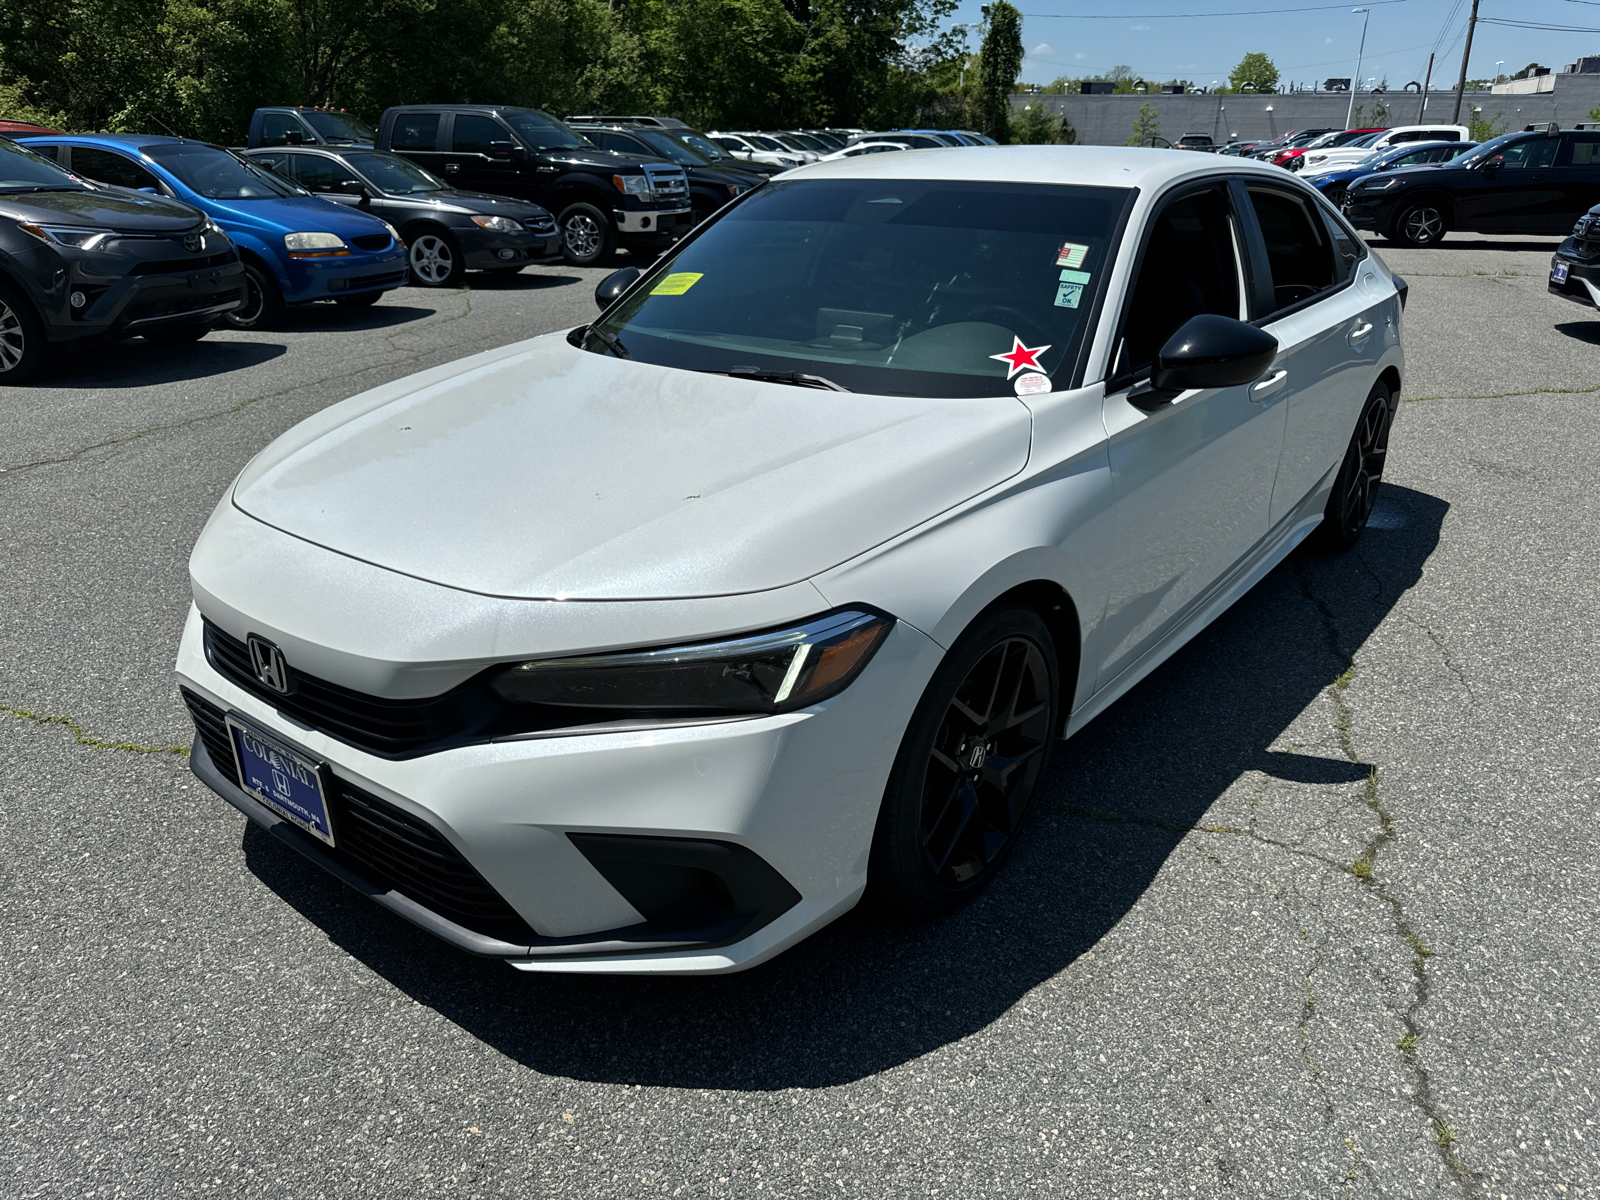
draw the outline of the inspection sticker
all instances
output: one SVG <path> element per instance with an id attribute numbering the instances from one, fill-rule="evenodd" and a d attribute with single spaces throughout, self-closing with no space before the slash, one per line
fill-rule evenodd
<path id="1" fill-rule="evenodd" d="M 1061 270 L 1054 303 L 1056 307 L 1078 308 L 1083 288 L 1090 282 L 1091 276 L 1088 272 L 1069 270 Z"/>
<path id="2" fill-rule="evenodd" d="M 1019 396 L 1042 394 L 1050 391 L 1052 386 L 1048 376 L 1035 372 L 1029 371 L 1019 376 L 1014 383 L 1015 392 Z"/>
<path id="3" fill-rule="evenodd" d="M 668 274 L 651 290 L 650 295 L 681 295 L 685 293 L 697 282 L 703 277 L 703 273 L 684 272 Z"/>
<path id="4" fill-rule="evenodd" d="M 1075 269 L 1081 267 L 1086 257 L 1089 247 L 1086 245 L 1067 242 L 1062 244 L 1056 258 L 1056 266 Z"/>

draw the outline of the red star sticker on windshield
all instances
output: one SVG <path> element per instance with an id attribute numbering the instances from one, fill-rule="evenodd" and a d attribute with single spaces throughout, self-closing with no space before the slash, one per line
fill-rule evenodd
<path id="1" fill-rule="evenodd" d="M 1011 351 L 989 357 L 1009 364 L 1008 380 L 1024 369 L 1031 368 L 1042 372 L 1043 368 L 1037 357 L 1052 347 L 1048 345 L 1032 348 L 1025 347 L 1019 338 L 1013 337 L 1014 344 Z"/>

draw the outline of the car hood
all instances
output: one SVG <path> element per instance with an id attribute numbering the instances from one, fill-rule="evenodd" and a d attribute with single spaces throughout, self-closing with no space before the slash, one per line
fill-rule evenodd
<path id="1" fill-rule="evenodd" d="M 432 205 L 464 212 L 504 215 L 520 219 L 527 219 L 541 214 L 548 215 L 548 210 L 532 202 L 470 191 L 447 189 L 440 191 L 410 194 L 392 193 L 386 194 L 388 199 L 415 205 Z"/>
<path id="2" fill-rule="evenodd" d="M 281 198 L 228 201 L 209 200 L 202 204 L 220 220 L 235 222 L 252 230 L 268 233 L 307 232 L 329 232 L 345 237 L 360 236 L 384 231 L 385 225 L 381 220 L 357 209 L 315 197 L 298 196 Z"/>
<path id="3" fill-rule="evenodd" d="M 126 231 L 160 233 L 188 231 L 203 221 L 203 215 L 189 206 L 163 197 L 119 188 L 100 187 L 93 190 L 84 189 L 0 195 L 0 212 L 15 219 L 71 226 L 110 227 Z"/>
<path id="4" fill-rule="evenodd" d="M 233 490 L 236 507 L 266 524 L 334 551 L 411 576 L 468 591 L 515 598 L 662 599 L 758 592 L 806 579 L 903 532 L 1019 472 L 1031 444 L 1029 411 L 1014 397 L 925 400 L 815 390 L 660 367 L 578 351 L 554 333 L 433 370 L 335 405 L 284 434 L 247 467 Z"/>
<path id="5" fill-rule="evenodd" d="M 640 169 L 642 161 L 648 156 L 624 154 L 617 152 L 598 149 L 577 148 L 573 149 L 557 149 L 538 152 L 538 159 L 599 172 L 625 171 L 631 174 Z M 649 157 L 650 162 L 663 162 L 667 161 Z"/>

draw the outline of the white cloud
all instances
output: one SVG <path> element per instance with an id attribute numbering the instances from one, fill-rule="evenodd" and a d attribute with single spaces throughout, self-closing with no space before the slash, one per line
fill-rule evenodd
<path id="1" fill-rule="evenodd" d="M 1082 60 L 1087 58 L 1087 54 L 1079 52 L 1073 55 L 1074 59 L 1078 60 Z"/>
<path id="2" fill-rule="evenodd" d="M 1145 24 L 1138 24 L 1128 27 L 1133 31 L 1148 31 L 1151 27 Z"/>
<path id="3" fill-rule="evenodd" d="M 1042 43 L 1034 47 L 1032 53 L 1035 55 L 1053 53 L 1052 47 L 1046 43 Z"/>
<path id="4" fill-rule="evenodd" d="M 1330 37 L 1324 39 L 1324 44 L 1329 45 L 1333 44 L 1333 39 Z"/>

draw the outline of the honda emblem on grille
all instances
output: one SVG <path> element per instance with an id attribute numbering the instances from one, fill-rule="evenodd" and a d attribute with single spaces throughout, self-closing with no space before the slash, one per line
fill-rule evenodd
<path id="1" fill-rule="evenodd" d="M 280 694 L 287 694 L 291 691 L 289 671 L 281 650 L 274 644 L 251 633 L 247 639 L 253 671 L 260 682 Z"/>
<path id="2" fill-rule="evenodd" d="M 186 251 L 193 253 L 198 253 L 203 245 L 203 240 L 201 236 L 197 234 L 190 234 L 183 237 L 183 245 Z"/>

